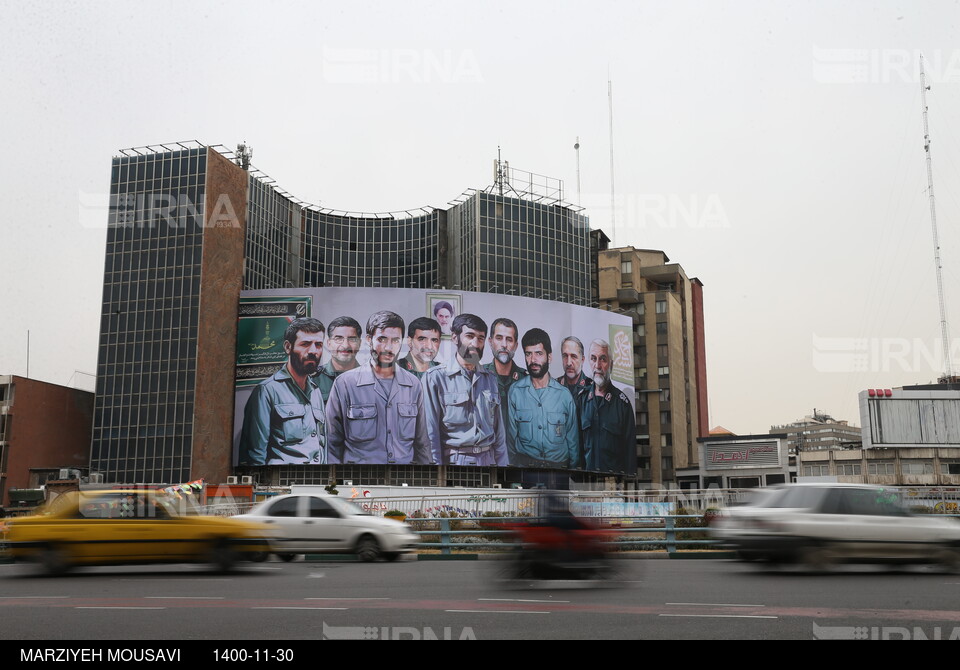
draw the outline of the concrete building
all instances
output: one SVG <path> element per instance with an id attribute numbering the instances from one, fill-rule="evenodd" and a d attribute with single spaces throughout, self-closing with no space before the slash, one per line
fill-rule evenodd
<path id="1" fill-rule="evenodd" d="M 800 451 L 812 451 L 842 448 L 851 448 L 859 446 L 861 442 L 861 431 L 859 427 L 850 425 L 848 421 L 835 419 L 829 415 L 815 410 L 813 414 L 788 424 L 776 426 L 772 426 L 769 432 L 773 434 L 787 434 L 787 444 L 791 454 L 795 454 Z"/>
<path id="2" fill-rule="evenodd" d="M 125 150 L 113 160 L 98 365 L 90 466 L 108 481 L 136 483 L 177 483 L 201 478 L 222 483 L 231 473 L 236 314 L 241 289 L 272 289 L 302 286 L 449 288 L 526 296 L 589 305 L 591 294 L 589 225 L 580 208 L 564 202 L 562 182 L 513 170 L 499 161 L 493 186 L 466 192 L 447 209 L 424 206 L 398 212 L 370 213 L 333 210 L 304 203 L 277 187 L 267 176 L 249 167 L 248 156 L 193 143 Z M 359 482 L 390 483 L 390 470 L 366 467 L 342 470 L 337 476 Z M 301 466 L 294 476 L 325 483 L 331 471 L 324 466 L 309 472 Z M 427 479 L 448 479 L 434 469 Z M 457 476 L 470 476 L 466 467 Z"/>
<path id="3" fill-rule="evenodd" d="M 0 505 L 7 506 L 11 505 L 10 490 L 15 489 L 36 488 L 51 479 L 77 479 L 86 472 L 89 462 L 90 439 L 94 397 L 90 392 L 12 375 L 0 376 Z"/>
<path id="4" fill-rule="evenodd" d="M 661 484 L 674 483 L 686 487 L 700 486 L 697 474 L 679 472 L 697 468 L 699 461 L 698 438 L 708 435 L 707 390 L 703 309 L 703 285 L 697 278 L 688 278 L 680 264 L 671 263 L 663 251 L 628 248 L 607 249 L 603 237 L 593 240 L 597 256 L 594 300 L 601 309 L 623 312 L 634 316 L 634 354 L 638 441 L 638 476 L 641 481 Z"/>
<path id="5" fill-rule="evenodd" d="M 768 434 L 770 435 L 720 436 L 701 437 L 697 440 L 701 446 L 699 466 L 700 488 L 753 488 L 791 482 L 795 479 L 796 469 L 791 459 L 785 434 Z"/>

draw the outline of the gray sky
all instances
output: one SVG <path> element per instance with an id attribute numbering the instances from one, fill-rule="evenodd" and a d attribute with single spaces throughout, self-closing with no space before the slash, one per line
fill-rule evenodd
<path id="1" fill-rule="evenodd" d="M 3 93 L 0 243 L 0 374 L 26 374 L 27 330 L 31 331 L 30 377 L 90 388 L 96 364 L 110 161 L 120 148 L 182 140 L 253 147 L 254 163 L 293 196 L 337 209 L 377 211 L 444 205 L 466 189 L 489 185 L 498 145 L 513 167 L 564 179 L 569 200 L 577 202 L 575 138 L 580 137 L 581 198 L 592 220 L 620 245 L 660 249 L 704 283 L 710 422 L 740 433 L 761 432 L 819 410 L 860 425 L 855 395 L 865 388 L 929 382 L 941 371 L 940 327 L 926 180 L 917 58 L 922 51 L 928 60 L 930 121 L 945 293 L 955 335 L 960 332 L 960 283 L 960 127 L 960 6 L 955 2 L 343 2 L 0 2 L 0 83 Z M 617 230 L 611 231 L 607 72 L 613 79 Z M 956 339 L 954 368 L 960 368 L 960 337 Z"/>

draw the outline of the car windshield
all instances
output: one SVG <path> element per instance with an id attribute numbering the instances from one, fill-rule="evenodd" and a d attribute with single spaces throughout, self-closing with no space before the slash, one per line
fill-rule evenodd
<path id="1" fill-rule="evenodd" d="M 825 489 L 820 487 L 802 486 L 793 486 L 784 489 L 771 496 L 764 504 L 765 507 L 772 508 L 788 508 L 807 509 L 816 507 L 823 497 Z"/>

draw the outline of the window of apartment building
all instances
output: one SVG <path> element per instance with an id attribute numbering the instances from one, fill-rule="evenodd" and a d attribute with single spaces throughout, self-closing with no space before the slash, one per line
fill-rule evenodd
<path id="1" fill-rule="evenodd" d="M 645 313 L 644 304 L 642 301 L 637 304 L 636 309 L 637 313 L 642 316 Z"/>
<path id="2" fill-rule="evenodd" d="M 672 434 L 661 434 L 661 447 L 672 447 Z"/>
<path id="3" fill-rule="evenodd" d="M 901 471 L 903 475 L 916 475 L 933 474 L 934 472 L 933 464 L 932 460 L 910 459 L 901 460 Z"/>
<path id="4" fill-rule="evenodd" d="M 669 402 L 670 398 L 670 389 L 661 389 L 659 396 L 659 400 L 662 402 Z"/>
<path id="5" fill-rule="evenodd" d="M 636 378 L 639 379 L 645 378 L 647 373 L 647 369 L 645 367 L 643 368 L 638 368 L 636 375 Z"/>
<path id="6" fill-rule="evenodd" d="M 647 426 L 649 421 L 647 412 L 639 412 L 637 416 L 638 416 L 638 424 L 642 426 Z"/>
<path id="7" fill-rule="evenodd" d="M 659 334 L 663 334 L 663 335 L 667 334 L 667 322 L 656 322 L 656 333 Z"/>
<path id="8" fill-rule="evenodd" d="M 639 337 L 644 337 L 645 335 L 645 328 L 644 324 L 639 324 L 636 328 L 636 332 Z"/>
<path id="9" fill-rule="evenodd" d="M 628 260 L 621 262 L 621 274 L 632 274 L 632 261 Z"/>
<path id="10" fill-rule="evenodd" d="M 940 472 L 944 475 L 960 475 L 960 461 L 954 460 L 940 460 Z"/>
<path id="11" fill-rule="evenodd" d="M 895 475 L 895 465 L 893 461 L 880 460 L 882 461 L 874 461 L 868 462 L 867 469 L 867 475 Z"/>
<path id="12" fill-rule="evenodd" d="M 665 314 L 667 311 L 667 304 L 666 300 L 659 300 L 655 302 L 655 310 L 657 314 Z"/>
<path id="13" fill-rule="evenodd" d="M 669 350 L 668 345 L 664 344 L 658 344 L 657 347 L 657 354 L 660 359 L 664 359 L 668 357 Z"/>
<path id="14" fill-rule="evenodd" d="M 661 467 L 664 472 L 673 470 L 673 460 L 672 456 L 663 456 L 661 459 Z"/>
<path id="15" fill-rule="evenodd" d="M 845 463 L 836 463 L 836 474 L 846 476 L 861 475 L 861 463 L 845 462 Z"/>
<path id="16" fill-rule="evenodd" d="M 803 473 L 803 476 L 829 476 L 829 464 L 804 464 L 802 469 Z"/>
<path id="17" fill-rule="evenodd" d="M 662 367 L 658 367 L 658 375 L 661 376 L 669 376 L 669 366 L 660 366 Z"/>
<path id="18" fill-rule="evenodd" d="M 671 421 L 671 413 L 668 411 L 660 411 L 660 420 L 661 424 L 669 424 Z"/>

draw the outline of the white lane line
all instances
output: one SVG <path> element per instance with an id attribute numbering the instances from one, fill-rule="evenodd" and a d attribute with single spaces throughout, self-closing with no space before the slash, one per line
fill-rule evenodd
<path id="1" fill-rule="evenodd" d="M 70 598 L 70 596 L 0 596 L 0 599 L 4 600 L 13 599 L 59 599 Z"/>
<path id="2" fill-rule="evenodd" d="M 756 607 L 760 608 L 765 607 L 765 605 L 751 604 L 742 604 L 720 603 L 702 603 L 681 602 L 677 603 L 665 603 L 665 605 L 672 606 L 697 606 L 720 607 Z"/>
<path id="3" fill-rule="evenodd" d="M 348 597 L 341 598 L 331 597 L 308 597 L 303 600 L 311 600 L 324 601 L 328 600 L 339 601 L 384 601 L 389 600 L 392 598 L 382 597 L 371 597 L 367 598 L 361 597 L 352 598 Z"/>
<path id="4" fill-rule="evenodd" d="M 523 614 L 549 614 L 552 612 L 546 611 L 531 611 L 509 610 L 483 610 L 452 609 L 444 611 L 450 613 L 484 613 Z"/>
<path id="5" fill-rule="evenodd" d="M 308 607 L 286 606 L 256 606 L 249 609 L 262 610 L 346 610 L 349 608 L 343 607 Z"/>
<path id="6" fill-rule="evenodd" d="M 74 609 L 84 609 L 129 610 L 164 610 L 168 608 L 164 607 L 142 606 L 75 606 Z"/>
<path id="7" fill-rule="evenodd" d="M 148 600 L 224 600 L 227 596 L 143 596 Z"/>
<path id="8" fill-rule="evenodd" d="M 666 617 L 675 617 L 698 618 L 735 618 L 758 619 L 778 619 L 778 616 L 764 615 L 719 615 L 697 614 L 664 614 L 662 613 L 657 616 Z"/>
<path id="9" fill-rule="evenodd" d="M 486 602 L 515 602 L 538 603 L 569 603 L 572 601 L 564 600 L 534 599 L 509 599 L 501 598 L 503 599 L 489 598 L 481 598 L 477 601 Z"/>

